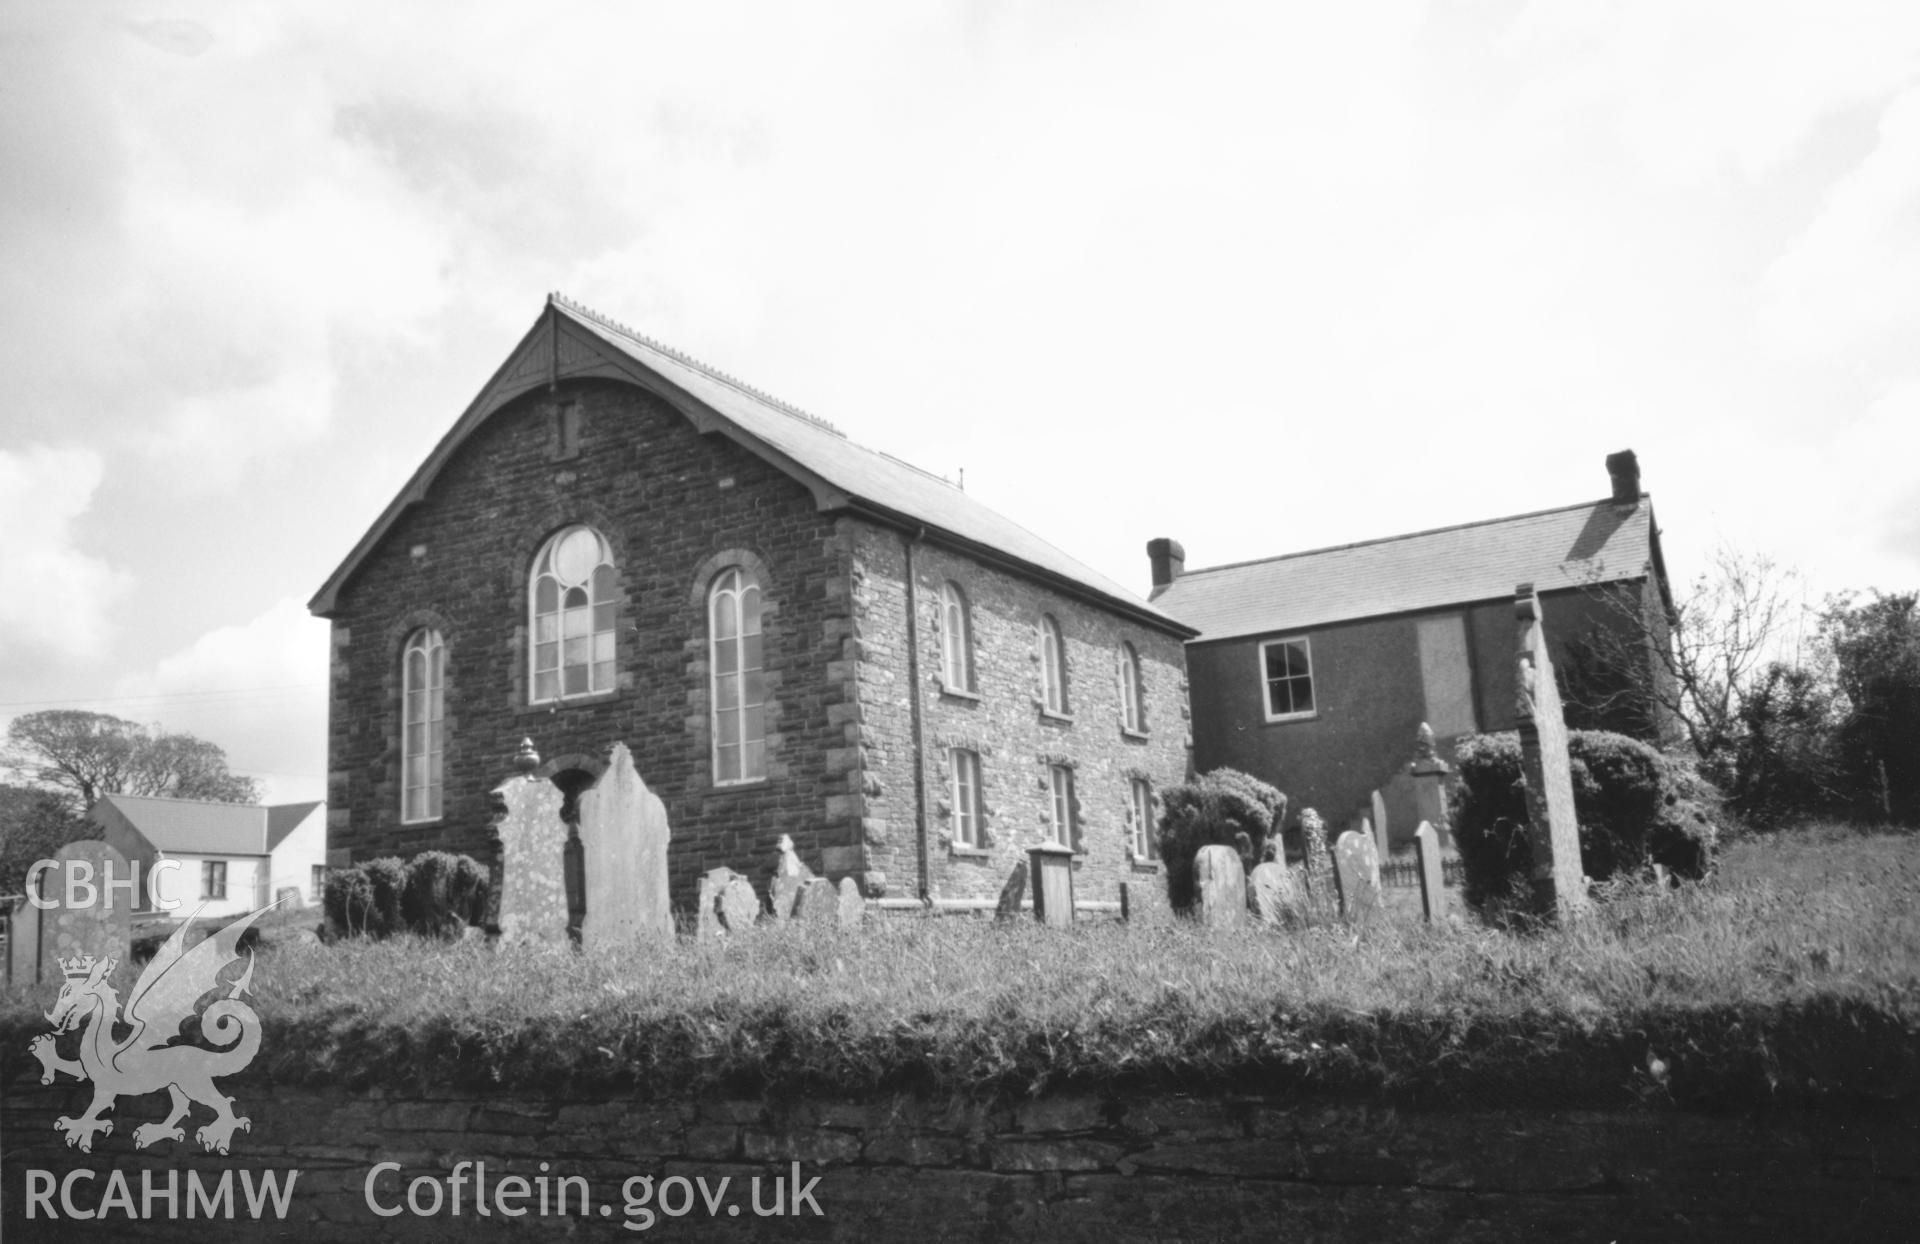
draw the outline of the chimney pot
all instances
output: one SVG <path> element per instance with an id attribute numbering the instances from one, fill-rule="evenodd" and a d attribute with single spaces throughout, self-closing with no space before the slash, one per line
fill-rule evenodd
<path id="1" fill-rule="evenodd" d="M 1176 540 L 1168 538 L 1157 538 L 1147 542 L 1147 552 L 1150 560 L 1153 592 L 1154 596 L 1167 587 L 1184 572 L 1185 548 Z"/>
<path id="2" fill-rule="evenodd" d="M 1612 483 L 1612 499 L 1615 504 L 1631 508 L 1637 505 L 1641 495 L 1640 472 L 1636 454 L 1630 448 L 1608 455 L 1605 462 Z"/>

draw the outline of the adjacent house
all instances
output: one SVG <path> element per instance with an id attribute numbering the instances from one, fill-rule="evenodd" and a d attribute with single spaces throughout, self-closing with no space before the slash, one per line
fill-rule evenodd
<path id="1" fill-rule="evenodd" d="M 326 854 L 326 804 L 318 802 L 266 806 L 109 794 L 95 801 L 88 816 L 104 830 L 102 836 L 133 864 L 141 909 L 146 909 L 148 876 L 158 862 L 169 861 L 178 866 L 161 870 L 157 893 L 163 902 L 178 902 L 171 914 L 184 919 L 198 908 L 206 918 L 242 914 L 286 897 L 290 906 L 313 904 L 320 900 Z"/>
<path id="2" fill-rule="evenodd" d="M 1521 582 L 1537 586 L 1571 725 L 1615 729 L 1655 739 L 1667 728 L 1658 708 L 1673 607 L 1650 497 L 1641 491 L 1637 458 L 1629 450 L 1607 458 L 1612 493 L 1600 501 L 1189 572 L 1179 543 L 1161 538 L 1149 544 L 1154 604 L 1200 632 L 1187 644 L 1196 771 L 1230 765 L 1287 791 L 1294 812 L 1313 806 L 1337 828 L 1366 810 L 1376 788 L 1387 798 L 1393 845 L 1408 843 L 1416 824 L 1403 775 L 1420 724 L 1429 722 L 1446 755 L 1459 735 L 1514 727 L 1514 592 Z"/>
<path id="3" fill-rule="evenodd" d="M 571 796 L 594 780 L 612 743 L 624 740 L 645 782 L 664 799 L 673 831 L 668 863 L 676 903 L 690 904 L 701 872 L 722 864 L 758 877 L 789 834 L 807 865 L 833 879 L 852 875 L 871 898 L 989 906 L 1028 849 L 1048 841 L 1070 848 L 1079 900 L 1111 904 L 1121 881 L 1159 869 L 1150 831 L 1157 791 L 1186 777 L 1189 745 L 1184 644 L 1196 631 L 933 475 L 852 442 L 828 423 L 555 295 L 514 350 L 310 603 L 332 626 L 328 858 L 337 863 L 438 848 L 491 856 L 489 791 L 513 773 L 512 756 L 524 736 L 543 758 L 539 772 Z"/>

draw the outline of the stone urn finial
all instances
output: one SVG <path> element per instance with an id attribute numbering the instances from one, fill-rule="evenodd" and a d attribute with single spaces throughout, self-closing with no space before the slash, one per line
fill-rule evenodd
<path id="1" fill-rule="evenodd" d="M 515 753 L 513 762 L 516 769 L 524 776 L 531 778 L 542 761 L 529 736 L 523 737 Z"/>
<path id="2" fill-rule="evenodd" d="M 1416 743 L 1416 757 L 1421 760 L 1430 761 L 1436 758 L 1436 743 L 1434 733 L 1430 725 L 1422 721 L 1417 732 Z"/>

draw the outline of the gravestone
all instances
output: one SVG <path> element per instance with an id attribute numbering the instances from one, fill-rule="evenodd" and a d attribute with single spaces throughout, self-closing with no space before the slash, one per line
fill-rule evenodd
<path id="1" fill-rule="evenodd" d="M 1414 836 L 1419 869 L 1419 880 L 1424 918 L 1430 923 L 1438 922 L 1445 917 L 1447 903 L 1441 847 L 1438 834 L 1430 823 L 1421 821 Z"/>
<path id="2" fill-rule="evenodd" d="M 1390 833 L 1387 817 L 1386 803 L 1381 792 L 1377 789 L 1371 792 L 1370 802 L 1371 824 L 1375 839 L 1377 852 L 1380 858 L 1385 859 L 1391 854 Z"/>
<path id="3" fill-rule="evenodd" d="M 752 929 L 761 911 L 759 897 L 746 877 L 735 874 L 726 883 L 718 894 L 718 912 L 720 920 L 728 932 L 737 934 Z"/>
<path id="4" fill-rule="evenodd" d="M 1372 835 L 1349 831 L 1342 834 L 1335 844 L 1333 855 L 1342 916 L 1350 922 L 1360 922 L 1371 918 L 1381 908 L 1381 887 L 1378 856 Z"/>
<path id="5" fill-rule="evenodd" d="M 861 925 L 865 912 L 865 900 L 860 891 L 858 884 L 850 875 L 842 878 L 838 885 L 838 898 L 837 911 L 840 928 L 853 928 Z"/>
<path id="6" fill-rule="evenodd" d="M 739 879 L 739 875 L 726 866 L 718 866 L 703 874 L 700 881 L 697 902 L 696 940 L 709 940 L 722 936 L 726 930 L 720 921 L 719 907 L 721 896 L 732 881 Z"/>
<path id="7" fill-rule="evenodd" d="M 1245 922 L 1247 911 L 1246 879 L 1240 856 L 1232 847 L 1216 844 L 1201 847 L 1194 859 L 1194 876 L 1195 914 L 1204 925 L 1214 928 L 1238 928 Z"/>
<path id="8" fill-rule="evenodd" d="M 1284 923 L 1291 914 L 1297 913 L 1301 900 L 1293 873 L 1283 863 L 1269 860 L 1255 866 L 1249 878 L 1253 913 L 1263 923 L 1275 925 Z"/>
<path id="9" fill-rule="evenodd" d="M 800 887 L 806 879 L 814 875 L 809 867 L 799 859 L 790 835 L 782 834 L 777 845 L 779 856 L 769 888 L 770 905 L 776 922 L 784 922 L 792 916 Z"/>
<path id="10" fill-rule="evenodd" d="M 1025 896 L 1028 878 L 1029 866 L 1027 860 L 1020 860 L 1014 866 L 999 896 L 996 908 L 996 917 L 1002 919 L 1010 919 L 1020 915 Z"/>
<path id="11" fill-rule="evenodd" d="M 67 842 L 52 855 L 57 865 L 42 872 L 42 898 L 60 905 L 32 912 L 39 917 L 39 981 L 62 981 L 64 960 L 90 956 L 96 960 L 116 958 L 119 962 L 108 979 L 123 995 L 137 977 L 131 959 L 131 916 L 140 894 L 130 883 L 134 868 L 116 848 L 100 839 Z M 109 888 L 108 881 L 121 883 Z"/>
<path id="12" fill-rule="evenodd" d="M 497 877 L 493 892 L 498 896 L 494 924 L 504 945 L 516 942 L 566 943 L 569 916 L 564 867 L 568 830 L 561 817 L 564 795 L 551 781 L 532 774 L 539 758 L 525 740 L 516 764 L 524 771 L 495 789 L 491 795 L 495 818 L 491 831 L 496 843 Z"/>
<path id="13" fill-rule="evenodd" d="M 1325 894 L 1331 885 L 1328 873 L 1331 867 L 1330 845 L 1327 838 L 1324 820 L 1314 808 L 1305 808 L 1301 815 L 1301 826 L 1304 864 L 1309 890 L 1316 894 Z"/>
<path id="14" fill-rule="evenodd" d="M 839 892 L 831 882 L 823 877 L 808 877 L 802 884 L 796 900 L 794 920 L 802 924 L 827 926 L 837 924 L 839 912 Z"/>
<path id="15" fill-rule="evenodd" d="M 1072 871 L 1072 848 L 1056 843 L 1045 843 L 1029 849 L 1030 876 L 1033 882 L 1034 912 L 1036 919 L 1049 927 L 1064 928 L 1072 926 L 1075 916 Z"/>
<path id="16" fill-rule="evenodd" d="M 1173 914 L 1163 881 L 1157 878 L 1138 879 L 1119 882 L 1122 917 L 1127 923 L 1154 926 L 1168 925 L 1172 922 Z"/>
<path id="17" fill-rule="evenodd" d="M 673 927 L 667 872 L 667 853 L 671 834 L 663 801 L 647 787 L 634 767 L 625 742 L 616 742 L 610 750 L 606 771 L 577 798 L 586 912 L 581 924 L 581 945 L 584 952 L 625 949 L 642 942 L 663 943 L 672 941 Z"/>
<path id="18" fill-rule="evenodd" d="M 1446 793 L 1446 782 L 1451 771 L 1449 765 L 1439 756 L 1434 734 L 1429 724 L 1421 723 L 1416 736 L 1416 756 L 1408 768 L 1413 781 L 1416 820 L 1431 824 L 1441 845 L 1447 846 L 1450 836 L 1450 824 Z"/>
<path id="19" fill-rule="evenodd" d="M 1516 590 L 1515 611 L 1517 639 L 1516 717 L 1522 752 L 1522 767 L 1529 821 L 1528 838 L 1532 858 L 1530 878 L 1535 913 L 1560 920 L 1578 915 L 1587 903 L 1573 798 L 1566 728 L 1554 671 L 1547 646 L 1540 602 L 1531 583 L 1521 583 Z"/>

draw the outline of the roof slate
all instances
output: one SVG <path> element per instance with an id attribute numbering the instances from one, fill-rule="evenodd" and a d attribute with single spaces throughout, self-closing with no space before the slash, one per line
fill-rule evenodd
<path id="1" fill-rule="evenodd" d="M 319 804 L 315 802 L 270 806 L 111 794 L 101 797 L 119 810 L 131 825 L 160 851 L 177 854 L 240 856 L 264 856 Z M 270 829 L 274 824 L 281 827 L 277 836 Z"/>
<path id="2" fill-rule="evenodd" d="M 1154 599 L 1160 608 L 1200 630 L 1202 641 L 1299 630 L 1318 625 L 1511 596 L 1519 583 L 1531 581 L 1542 592 L 1642 577 L 1654 562 L 1655 529 L 1650 500 L 1627 511 L 1608 500 L 1184 573 Z"/>
<path id="3" fill-rule="evenodd" d="M 318 616 L 332 616 L 341 589 L 409 506 L 424 500 L 441 466 L 499 406 L 554 376 L 610 376 L 678 391 L 738 441 L 812 489 L 822 510 L 857 508 L 911 530 L 917 527 L 948 537 L 981 555 L 1003 560 L 1171 634 L 1188 637 L 1192 628 L 942 479 L 902 461 L 850 441 L 829 424 L 556 294 L 551 296 L 540 320 L 310 602 Z M 681 408 L 706 431 L 707 416 Z M 551 358 L 552 373 L 540 361 Z"/>
<path id="4" fill-rule="evenodd" d="M 751 434 L 851 496 L 1045 570 L 1139 611 L 1178 625 L 1166 612 L 978 501 L 950 483 L 902 461 L 853 442 L 823 422 L 573 304 L 556 299 L 553 306 L 601 340 L 659 374 Z"/>
<path id="5" fill-rule="evenodd" d="M 266 807 L 266 826 L 265 841 L 267 850 L 272 851 L 317 808 L 322 806 L 321 800 L 308 802 Z"/>

